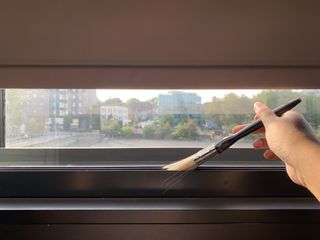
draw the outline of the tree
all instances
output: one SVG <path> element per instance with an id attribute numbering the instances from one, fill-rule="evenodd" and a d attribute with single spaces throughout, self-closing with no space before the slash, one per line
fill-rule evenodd
<path id="1" fill-rule="evenodd" d="M 10 136 L 17 136 L 20 134 L 19 130 L 22 125 L 26 125 L 27 123 L 27 103 L 26 105 L 27 100 L 27 96 L 24 91 L 25 90 L 17 89 L 11 89 L 7 91 L 6 90 L 7 114 L 6 112 L 7 124 L 7 134 Z"/>
<path id="2" fill-rule="evenodd" d="M 121 131 L 121 136 L 127 138 L 129 138 L 133 136 L 133 128 L 130 126 L 127 125 L 122 127 L 120 133 Z"/>
<path id="3" fill-rule="evenodd" d="M 319 100 L 320 97 L 315 94 L 307 94 L 304 99 L 305 101 L 305 114 L 304 114 L 307 120 L 311 125 L 313 128 L 318 129 L 320 121 L 320 104 Z"/>
<path id="4" fill-rule="evenodd" d="M 170 126 L 169 122 L 166 122 L 161 124 L 156 128 L 155 133 L 155 134 L 158 138 L 162 139 L 170 137 L 172 129 L 171 124 Z"/>
<path id="5" fill-rule="evenodd" d="M 128 107 L 134 107 L 138 106 L 141 102 L 141 101 L 135 98 L 131 98 L 129 99 L 128 99 L 126 103 Z"/>
<path id="6" fill-rule="evenodd" d="M 213 97 L 211 102 L 204 104 L 202 110 L 204 115 L 206 119 L 213 122 L 222 128 L 230 129 L 235 125 L 241 123 L 246 122 L 252 119 L 253 113 L 252 107 L 253 103 L 252 99 L 244 95 L 240 96 L 233 93 L 229 93 L 222 98 Z"/>
<path id="7" fill-rule="evenodd" d="M 187 138 L 188 134 L 188 130 L 185 123 L 184 122 L 180 122 L 177 126 L 177 127 L 174 133 L 173 132 L 173 137 L 176 139 L 183 139 Z"/>
<path id="8" fill-rule="evenodd" d="M 126 103 L 127 106 L 129 111 L 129 119 L 134 122 L 144 121 L 145 120 L 152 119 L 154 116 L 155 111 L 154 111 L 157 105 L 154 102 L 154 100 L 145 101 L 141 101 L 135 98 L 130 98 Z"/>
<path id="9" fill-rule="evenodd" d="M 111 137 L 117 137 L 121 135 L 121 133 L 122 123 L 120 121 L 111 119 L 112 120 L 108 120 L 103 128 L 104 133 Z"/>
<path id="10" fill-rule="evenodd" d="M 156 129 L 153 125 L 146 125 L 143 129 L 143 137 L 146 138 L 153 138 L 155 137 L 155 133 Z"/>
<path id="11" fill-rule="evenodd" d="M 270 107 L 273 108 L 277 107 L 279 105 L 283 104 L 288 101 L 292 99 L 298 97 L 300 97 L 305 94 L 300 92 L 288 90 L 264 90 L 254 96 L 253 97 L 253 102 L 254 102 L 258 101 L 263 102 Z M 301 107 L 305 104 L 299 104 L 296 109 L 301 109 Z"/>
<path id="12" fill-rule="evenodd" d="M 175 124 L 175 122 L 176 120 L 173 115 L 169 114 L 163 114 L 165 115 L 161 115 L 159 119 L 160 126 L 161 125 L 169 124 L 172 128 Z"/>
<path id="13" fill-rule="evenodd" d="M 198 135 L 198 125 L 196 121 L 192 119 L 190 119 L 186 122 L 186 126 L 188 130 L 188 137 L 193 139 L 197 137 L 198 137 L 199 133 Z"/>
<path id="14" fill-rule="evenodd" d="M 156 106 L 159 104 L 159 100 L 158 97 L 155 97 L 147 101 L 149 103 Z"/>
<path id="15" fill-rule="evenodd" d="M 197 137 L 198 135 L 197 124 L 195 120 L 190 119 L 186 122 L 181 122 L 178 124 L 176 129 L 172 135 L 174 139 L 193 139 Z"/>
<path id="16" fill-rule="evenodd" d="M 110 98 L 106 100 L 105 101 L 103 104 L 103 105 L 110 106 L 122 106 L 125 104 L 120 100 L 122 99 L 116 98 Z"/>

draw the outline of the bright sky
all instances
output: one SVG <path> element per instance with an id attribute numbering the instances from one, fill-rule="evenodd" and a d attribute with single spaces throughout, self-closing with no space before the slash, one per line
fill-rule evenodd
<path id="1" fill-rule="evenodd" d="M 238 95 L 245 95 L 250 97 L 258 93 L 263 90 L 198 90 L 200 89 L 194 90 L 125 90 L 109 89 L 107 90 L 97 90 L 97 96 L 100 101 L 104 101 L 110 98 L 120 98 L 124 102 L 131 98 L 136 98 L 140 100 L 140 101 L 144 101 L 149 100 L 155 97 L 158 97 L 159 94 L 166 94 L 170 91 L 180 91 L 198 94 L 202 99 L 202 103 L 206 102 L 210 102 L 213 96 L 222 97 L 226 94 L 230 93 L 234 93 Z"/>

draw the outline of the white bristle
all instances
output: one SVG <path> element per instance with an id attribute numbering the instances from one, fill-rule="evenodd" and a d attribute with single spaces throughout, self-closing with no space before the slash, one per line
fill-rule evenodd
<path id="1" fill-rule="evenodd" d="M 193 155 L 181 160 L 167 165 L 163 167 L 164 170 L 171 171 L 180 171 L 193 170 L 198 167 L 197 166 L 196 162 L 194 161 L 195 159 Z"/>

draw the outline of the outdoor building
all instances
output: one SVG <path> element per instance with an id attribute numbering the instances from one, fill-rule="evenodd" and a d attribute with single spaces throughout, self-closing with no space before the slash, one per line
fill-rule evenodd
<path id="1" fill-rule="evenodd" d="M 145 121 L 153 119 L 157 112 L 158 107 L 157 104 L 156 104 L 149 102 L 142 102 L 138 101 L 137 103 L 133 104 L 128 104 L 128 109 L 129 119 L 135 121 Z"/>
<path id="2" fill-rule="evenodd" d="M 49 97 L 48 90 L 41 89 L 37 90 L 30 89 L 26 90 L 25 98 L 26 98 L 25 104 L 27 111 L 27 116 L 30 117 L 48 117 L 49 113 L 48 105 L 49 103 Z"/>
<path id="3" fill-rule="evenodd" d="M 113 119 L 111 120 L 116 120 L 120 121 L 123 125 L 127 124 L 129 122 L 128 117 L 128 109 L 127 107 L 119 106 L 103 106 L 103 104 L 100 108 L 101 126 L 102 129 L 103 127 L 106 122 L 107 121 Z"/>
<path id="4" fill-rule="evenodd" d="M 72 129 L 87 130 L 90 128 L 90 116 L 92 115 L 92 111 L 93 107 L 98 101 L 95 90 L 69 89 L 53 89 L 49 91 L 50 105 L 49 104 L 50 126 L 50 130 L 68 130 Z"/>
<path id="5" fill-rule="evenodd" d="M 78 129 L 87 130 L 90 128 L 90 117 L 95 113 L 94 106 L 98 104 L 98 100 L 96 97 L 96 90 L 70 89 L 48 89 L 36 90 L 30 89 L 25 96 L 26 99 L 25 104 L 27 116 L 28 118 L 33 120 L 33 126 L 43 125 L 43 132 L 52 131 L 65 131 Z"/>
<path id="6" fill-rule="evenodd" d="M 167 94 L 159 94 L 159 115 L 167 114 L 171 114 L 177 116 L 187 115 L 192 117 L 197 118 L 201 116 L 201 97 L 199 96 L 195 93 L 189 93 L 181 91 L 171 91 Z"/>

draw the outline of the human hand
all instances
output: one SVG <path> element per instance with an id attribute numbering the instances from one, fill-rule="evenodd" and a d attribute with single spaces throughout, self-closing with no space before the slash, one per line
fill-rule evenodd
<path id="1" fill-rule="evenodd" d="M 308 159 L 314 156 L 307 156 L 316 149 L 318 152 L 320 149 L 319 141 L 316 137 L 311 127 L 301 114 L 293 111 L 288 111 L 280 117 L 276 116 L 272 111 L 272 110 L 262 103 L 258 102 L 253 106 L 256 113 L 255 119 L 261 119 L 264 125 L 264 128 L 257 131 L 254 133 L 261 133 L 265 132 L 265 138 L 259 138 L 253 142 L 253 147 L 256 149 L 265 149 L 264 156 L 265 158 L 273 160 L 281 159 L 285 164 L 287 173 L 291 180 L 297 184 L 307 187 L 305 176 L 306 176 L 308 169 L 307 165 L 309 164 Z M 234 127 L 232 131 L 236 132 L 245 127 L 247 125 L 239 125 Z"/>

